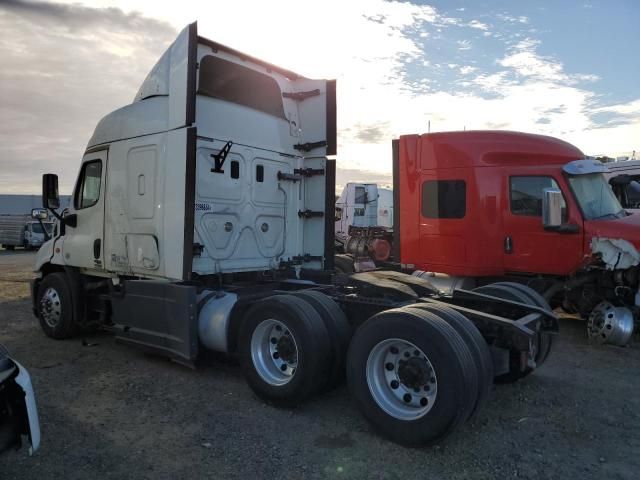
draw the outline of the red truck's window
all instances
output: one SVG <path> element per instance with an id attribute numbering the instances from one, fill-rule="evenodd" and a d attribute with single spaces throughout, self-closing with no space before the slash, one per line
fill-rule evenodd
<path id="1" fill-rule="evenodd" d="M 272 77 L 254 70 L 209 54 L 201 59 L 199 70 L 198 94 L 216 98 L 248 107 L 279 117 L 285 118 L 282 94 L 279 85 Z"/>
<path id="2" fill-rule="evenodd" d="M 422 215 L 426 218 L 453 219 L 459 219 L 464 217 L 466 212 L 466 183 L 462 180 L 430 180 L 424 182 L 422 186 Z"/>
<path id="3" fill-rule="evenodd" d="M 519 177 L 510 177 L 510 207 L 511 211 L 514 215 L 533 216 L 542 216 L 542 207 L 543 189 L 550 188 L 560 189 L 557 183 L 552 177 L 544 176 L 523 176 Z M 566 203 L 563 196 L 562 205 L 563 221 L 566 221 Z"/>

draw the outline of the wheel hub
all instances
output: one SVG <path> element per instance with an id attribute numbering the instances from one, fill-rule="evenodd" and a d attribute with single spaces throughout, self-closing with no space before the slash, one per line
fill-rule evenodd
<path id="1" fill-rule="evenodd" d="M 253 332 L 251 340 L 251 355 L 254 366 L 259 376 L 270 385 L 279 386 L 286 384 L 292 379 L 297 369 L 298 357 L 298 348 L 294 337 L 285 324 L 275 319 L 268 319 L 261 322 Z"/>
<path id="2" fill-rule="evenodd" d="M 295 344 L 291 338 L 291 336 L 285 334 L 277 341 L 275 351 L 279 353 L 279 357 L 283 360 L 288 363 L 293 363 L 297 362 L 297 350 Z"/>
<path id="3" fill-rule="evenodd" d="M 388 339 L 380 342 L 370 351 L 366 366 L 366 372 L 367 382 L 372 396 L 376 403 L 388 414 L 401 420 L 414 420 L 423 416 L 433 407 L 437 394 L 437 378 L 432 364 L 424 352 L 412 343 L 402 339 Z"/>
<path id="4" fill-rule="evenodd" d="M 54 328 L 57 326 L 60 321 L 62 313 L 61 303 L 61 299 L 57 291 L 50 286 L 44 293 L 40 301 L 40 313 L 47 326 Z"/>
<path id="5" fill-rule="evenodd" d="M 626 345 L 629 341 L 633 332 L 634 325 L 633 314 L 628 308 L 622 307 L 616 307 L 612 304 L 605 301 L 596 306 L 590 315 L 587 322 L 587 331 L 590 338 L 600 343 L 606 343 L 621 346 Z"/>
<path id="6" fill-rule="evenodd" d="M 397 370 L 399 381 L 406 386 L 413 389 L 420 388 L 427 384 L 431 375 L 431 370 L 425 358 L 413 357 L 407 361 L 405 360 L 401 360 Z"/>

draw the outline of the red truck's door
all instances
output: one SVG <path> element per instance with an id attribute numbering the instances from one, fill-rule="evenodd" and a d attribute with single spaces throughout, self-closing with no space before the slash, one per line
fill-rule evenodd
<path id="1" fill-rule="evenodd" d="M 504 268 L 506 272 L 532 273 L 566 275 L 576 270 L 582 261 L 584 229 L 581 214 L 563 177 L 555 172 L 546 172 L 537 167 L 510 168 L 503 182 L 504 194 L 502 203 L 504 234 L 503 244 L 504 258 Z M 560 188 L 564 196 L 563 223 L 578 225 L 577 233 L 562 233 L 544 230 L 542 222 L 542 196 L 544 188 Z"/>

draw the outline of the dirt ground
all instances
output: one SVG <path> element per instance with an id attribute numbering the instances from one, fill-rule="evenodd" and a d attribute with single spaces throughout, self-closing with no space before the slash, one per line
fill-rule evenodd
<path id="1" fill-rule="evenodd" d="M 29 458 L 26 448 L 0 457 L 0 479 L 50 479 L 146 478 L 161 479 L 190 478 L 280 478 L 462 479 L 529 478 L 632 479 L 640 472 L 640 345 L 636 336 L 632 347 L 593 346 L 586 341 L 583 322 L 563 320 L 561 334 L 546 365 L 528 378 L 516 384 L 496 386 L 485 410 L 438 447 L 409 450 L 379 438 L 351 404 L 345 386 L 292 411 L 268 407 L 255 397 L 244 382 L 238 365 L 217 360 L 194 371 L 117 344 L 107 334 L 56 342 L 44 336 L 31 312 L 27 285 L 34 254 L 0 251 L 0 340 L 31 373 L 37 397 L 43 438 L 39 452 Z"/>

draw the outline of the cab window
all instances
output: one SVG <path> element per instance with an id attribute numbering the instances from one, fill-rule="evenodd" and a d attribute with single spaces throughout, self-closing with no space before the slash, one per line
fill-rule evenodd
<path id="1" fill-rule="evenodd" d="M 427 180 L 422 185 L 422 203 L 421 208 L 423 217 L 437 219 L 460 219 L 465 217 L 466 211 L 466 184 L 464 180 Z"/>
<path id="2" fill-rule="evenodd" d="M 87 208 L 96 204 L 100 197 L 102 163 L 100 160 L 85 162 L 82 168 L 74 200 L 74 206 L 77 210 Z"/>
<path id="3" fill-rule="evenodd" d="M 551 188 L 560 189 L 558 184 L 552 177 L 544 176 L 523 176 L 519 177 L 510 177 L 510 209 L 512 214 L 523 216 L 531 216 L 542 217 L 542 201 L 544 189 Z M 567 214 L 566 202 L 563 195 L 562 202 L 562 219 L 566 222 Z"/>

